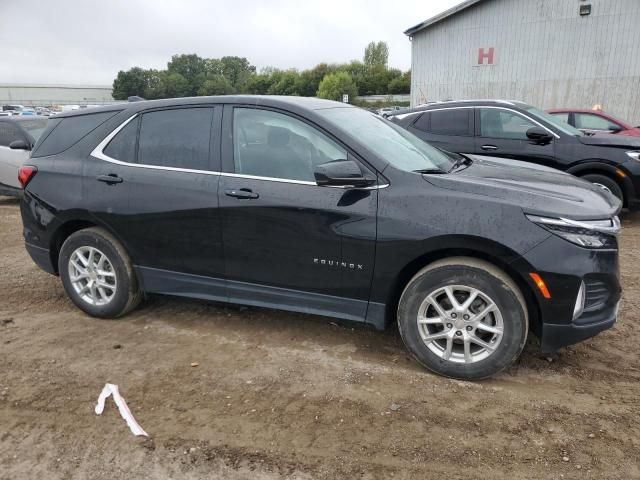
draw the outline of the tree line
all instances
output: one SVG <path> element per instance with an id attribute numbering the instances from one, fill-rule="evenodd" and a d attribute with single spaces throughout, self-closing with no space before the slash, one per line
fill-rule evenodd
<path id="1" fill-rule="evenodd" d="M 271 67 L 264 68 L 259 72 L 245 57 L 227 56 L 220 58 L 203 58 L 195 54 L 173 55 L 165 70 L 147 69 L 134 67 L 126 71 L 119 71 L 113 83 L 113 98 L 121 101 L 131 96 L 138 96 L 148 99 L 212 95 L 242 94 L 317 96 L 340 101 L 343 94 L 348 94 L 351 101 L 358 95 L 407 94 L 410 89 L 410 72 L 388 67 L 388 48 L 385 42 L 372 42 L 366 47 L 362 61 L 354 60 L 345 64 L 333 64 L 321 63 L 308 70 L 288 69 L 284 70 Z"/>

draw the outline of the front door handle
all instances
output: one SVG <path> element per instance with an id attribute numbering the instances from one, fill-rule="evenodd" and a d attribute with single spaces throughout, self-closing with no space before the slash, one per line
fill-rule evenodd
<path id="1" fill-rule="evenodd" d="M 241 199 L 255 199 L 259 198 L 259 194 L 252 191 L 252 190 L 245 188 L 240 189 L 233 189 L 225 190 L 225 195 L 236 198 Z"/>
<path id="2" fill-rule="evenodd" d="M 107 175 L 100 175 L 96 178 L 98 181 L 106 183 L 111 185 L 112 184 L 122 183 L 123 179 L 117 175 L 115 174 L 109 174 Z"/>
<path id="3" fill-rule="evenodd" d="M 481 146 L 481 149 L 487 151 L 493 151 L 498 150 L 498 147 L 494 145 L 485 145 Z"/>

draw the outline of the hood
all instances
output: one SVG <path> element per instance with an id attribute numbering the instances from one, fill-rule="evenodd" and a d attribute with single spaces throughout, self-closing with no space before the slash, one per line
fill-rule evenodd
<path id="1" fill-rule="evenodd" d="M 520 206 L 526 213 L 554 217 L 561 217 L 578 220 L 605 219 L 615 215 L 621 210 L 621 202 L 616 197 L 599 187 L 566 173 L 549 168 L 513 160 L 498 160 L 488 157 L 469 155 L 474 162 L 465 169 L 449 174 L 424 174 L 423 178 L 434 186 L 492 198 Z"/>
<path id="2" fill-rule="evenodd" d="M 629 135 L 600 134 L 598 135 L 577 137 L 578 141 L 583 144 L 587 145 L 636 149 L 636 150 L 640 149 L 640 139 Z"/>

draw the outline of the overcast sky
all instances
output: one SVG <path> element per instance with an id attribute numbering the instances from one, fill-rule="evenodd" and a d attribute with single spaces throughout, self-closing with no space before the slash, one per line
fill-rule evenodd
<path id="1" fill-rule="evenodd" d="M 0 82 L 110 85 L 118 71 L 136 66 L 163 69 L 173 53 L 195 53 L 203 57 L 244 56 L 259 69 L 267 66 L 304 69 L 322 62 L 346 62 L 352 59 L 361 59 L 367 42 L 381 40 L 389 43 L 389 65 L 405 70 L 410 68 L 410 42 L 402 31 L 457 4 L 459 0 L 261 0 L 0 0 Z"/>

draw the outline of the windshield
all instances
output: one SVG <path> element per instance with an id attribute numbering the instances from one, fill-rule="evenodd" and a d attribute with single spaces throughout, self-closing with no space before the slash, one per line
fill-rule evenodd
<path id="1" fill-rule="evenodd" d="M 548 123 L 552 125 L 564 133 L 568 135 L 577 136 L 584 136 L 584 133 L 570 125 L 562 121 L 557 117 L 538 109 L 534 107 L 526 107 L 525 109 L 531 114 L 540 118 Z"/>
<path id="2" fill-rule="evenodd" d="M 454 159 L 438 149 L 424 142 L 414 135 L 394 124 L 370 112 L 357 108 L 333 108 L 316 111 L 320 115 L 364 144 L 396 168 L 407 171 L 436 170 L 449 171 L 454 163 Z"/>
<path id="3" fill-rule="evenodd" d="M 25 130 L 33 137 L 34 141 L 37 141 L 43 132 L 47 125 L 48 120 L 44 119 L 33 119 L 35 120 L 21 121 L 20 126 Z"/>

